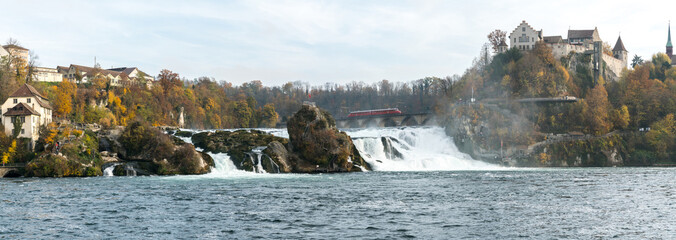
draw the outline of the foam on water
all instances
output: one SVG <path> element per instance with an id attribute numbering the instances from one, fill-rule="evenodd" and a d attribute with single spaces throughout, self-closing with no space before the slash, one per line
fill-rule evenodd
<path id="1" fill-rule="evenodd" d="M 348 130 L 347 132 L 353 139 L 354 144 L 362 156 L 372 167 L 374 171 L 437 171 L 460 170 L 494 170 L 505 169 L 499 166 L 475 160 L 468 155 L 460 152 L 450 137 L 445 134 L 443 128 L 437 127 L 408 127 L 404 128 L 384 128 L 370 129 Z"/>
<path id="2" fill-rule="evenodd" d="M 439 171 L 462 170 L 500 170 L 506 168 L 472 159 L 469 155 L 459 152 L 452 139 L 446 135 L 442 127 L 405 127 L 403 128 L 387 128 L 351 129 L 345 130 L 348 135 L 353 138 L 353 142 L 363 158 L 371 165 L 374 171 Z M 215 166 L 209 174 L 201 175 L 206 178 L 246 177 L 270 175 L 261 170 L 257 173 L 238 170 L 227 154 L 223 153 L 208 153 L 215 161 Z M 281 137 L 289 138 L 286 129 L 256 129 Z M 190 138 L 180 137 L 184 141 L 191 143 Z M 260 160 L 253 165 L 261 169 Z M 181 130 L 197 133 L 202 132 L 188 129 Z M 221 129 L 225 131 L 235 131 L 241 129 Z"/>

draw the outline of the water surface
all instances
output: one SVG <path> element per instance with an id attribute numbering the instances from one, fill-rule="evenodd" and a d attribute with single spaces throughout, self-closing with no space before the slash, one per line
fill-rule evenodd
<path id="1" fill-rule="evenodd" d="M 595 168 L 591 169 L 555 169 L 483 171 L 374 172 L 345 174 L 299 175 L 249 174 L 161 177 L 108 177 L 65 179 L 0 179 L 0 239 L 52 238 L 115 239 L 250 239 L 254 238 L 277 239 L 299 238 L 330 239 L 360 238 L 367 239 L 415 238 L 422 239 L 450 239 L 574 238 L 673 239 L 676 234 L 676 196 L 676 168 Z"/>

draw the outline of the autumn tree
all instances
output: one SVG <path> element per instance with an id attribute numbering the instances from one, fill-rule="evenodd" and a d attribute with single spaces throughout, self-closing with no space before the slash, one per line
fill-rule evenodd
<path id="1" fill-rule="evenodd" d="M 488 34 L 487 38 L 492 47 L 493 52 L 498 52 L 498 47 L 501 43 L 506 41 L 506 32 L 498 29 L 496 29 Z"/>
<path id="2" fill-rule="evenodd" d="M 263 107 L 261 115 L 260 127 L 275 127 L 276 124 L 278 120 L 278 115 L 276 111 L 275 110 L 274 104 L 270 103 L 268 103 Z"/>
<path id="3" fill-rule="evenodd" d="M 588 96 L 587 100 L 590 109 L 587 117 L 590 132 L 596 135 L 606 134 L 610 129 L 610 125 L 608 119 L 610 105 L 607 98 L 607 93 L 605 87 L 602 85 L 598 85 L 593 88 L 591 92 Z"/>
<path id="4" fill-rule="evenodd" d="M 654 78 L 659 79 L 663 81 L 665 80 L 665 74 L 668 69 L 671 68 L 671 61 L 670 57 L 663 53 L 658 53 L 653 55 L 652 60 L 653 68 L 651 68 L 651 78 Z"/>
<path id="5" fill-rule="evenodd" d="M 665 158 L 669 156 L 668 152 L 669 150 L 673 151 L 676 146 L 676 121 L 673 114 L 668 114 L 667 116 L 651 125 L 651 129 L 646 135 L 647 140 L 654 149 L 658 156 Z"/>
<path id="6" fill-rule="evenodd" d="M 630 116 L 627 105 L 623 105 L 618 109 L 612 110 L 610 114 L 610 120 L 615 128 L 618 129 L 624 129 L 628 127 L 629 125 L 630 120 Z"/>
<path id="7" fill-rule="evenodd" d="M 73 83 L 68 80 L 63 79 L 59 84 L 56 90 L 56 99 L 54 99 L 54 107 L 55 112 L 58 117 L 66 117 L 71 113 L 72 109 L 72 100 L 75 95 L 77 90 L 77 86 Z"/>
<path id="8" fill-rule="evenodd" d="M 171 89 L 175 86 L 182 86 L 182 82 L 181 82 L 179 74 L 178 74 L 166 69 L 163 69 L 158 76 L 158 81 L 160 85 L 163 90 L 165 95 L 167 95 Z"/>

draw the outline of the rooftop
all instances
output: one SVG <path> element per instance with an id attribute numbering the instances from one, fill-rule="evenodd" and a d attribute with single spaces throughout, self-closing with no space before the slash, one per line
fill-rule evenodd
<path id="1" fill-rule="evenodd" d="M 40 116 L 40 114 L 27 104 L 25 103 L 18 103 L 18 104 L 11 108 L 5 113 L 4 112 L 4 116 L 18 116 L 35 115 Z"/>

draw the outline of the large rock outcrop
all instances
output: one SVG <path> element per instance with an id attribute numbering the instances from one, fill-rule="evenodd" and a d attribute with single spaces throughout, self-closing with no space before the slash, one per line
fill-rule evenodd
<path id="1" fill-rule="evenodd" d="M 186 143 L 175 137 L 164 134 L 161 130 L 138 122 L 134 122 L 127 127 L 116 138 L 110 134 L 104 138 L 110 142 L 109 146 L 114 146 L 112 150 L 116 151 L 118 155 L 125 163 L 121 167 L 138 169 L 136 172 L 160 175 L 191 174 L 203 174 L 208 173 L 214 164 L 213 160 L 209 155 L 196 151 L 194 145 Z"/>
<path id="2" fill-rule="evenodd" d="M 305 105 L 288 122 L 289 139 L 274 136 L 268 133 L 256 130 L 250 130 L 203 132 L 192 135 L 191 140 L 195 146 L 214 153 L 227 153 L 230 158 L 238 169 L 257 172 L 280 173 L 307 173 L 330 172 L 358 172 L 364 170 L 370 170 L 370 166 L 364 160 L 356 149 L 351 139 L 346 133 L 338 131 L 330 114 L 312 105 Z"/>
<path id="3" fill-rule="evenodd" d="M 270 156 L 278 156 L 266 149 L 271 145 L 273 149 L 278 150 L 279 146 L 283 146 L 288 143 L 288 139 L 277 137 L 267 133 L 257 130 L 239 130 L 234 132 L 228 131 L 204 132 L 195 134 L 190 138 L 195 146 L 214 153 L 227 153 L 237 168 L 249 171 L 275 173 L 290 172 L 290 169 L 285 161 L 280 161 L 276 158 Z"/>
<path id="4" fill-rule="evenodd" d="M 308 104 L 304 104 L 301 109 L 292 116 L 287 124 L 287 128 L 289 135 L 291 158 L 293 163 L 294 172 L 357 172 L 370 169 L 367 163 L 360 155 L 349 136 L 344 132 L 339 131 L 335 125 L 335 121 L 329 113 L 313 105 Z"/>

